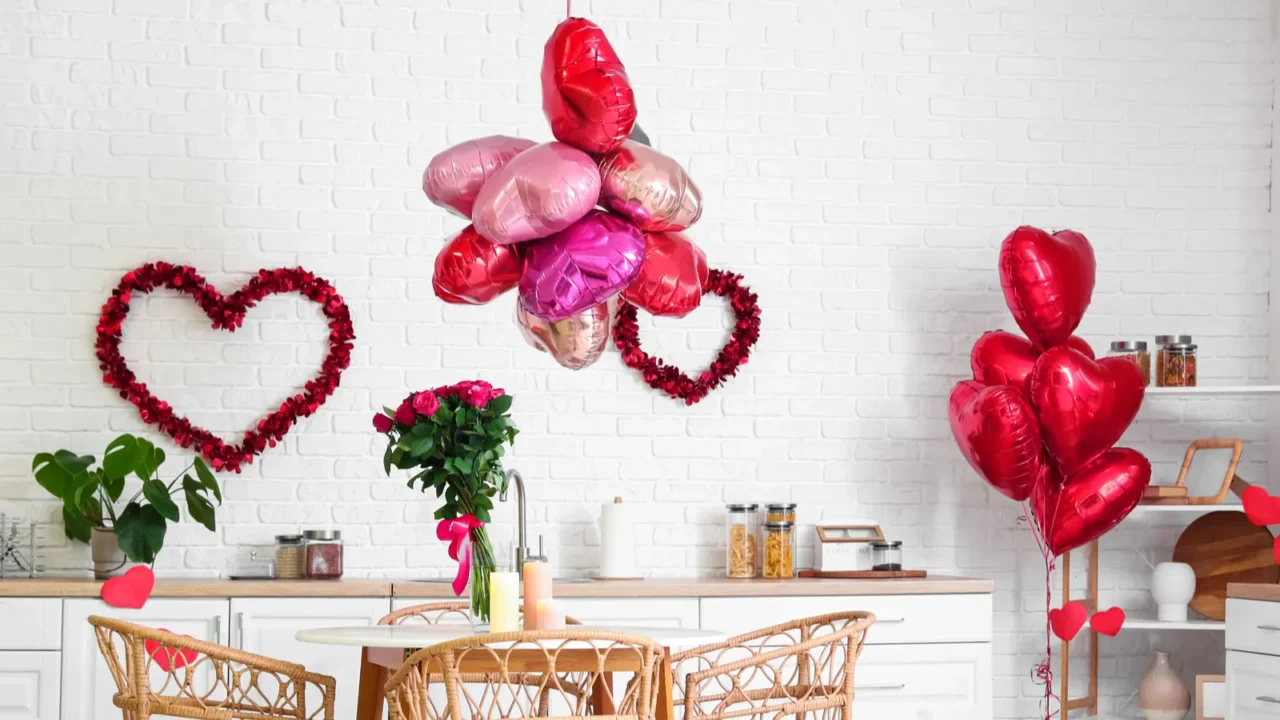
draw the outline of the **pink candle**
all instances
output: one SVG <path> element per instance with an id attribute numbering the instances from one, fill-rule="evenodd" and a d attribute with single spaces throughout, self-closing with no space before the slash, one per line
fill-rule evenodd
<path id="1" fill-rule="evenodd" d="M 545 599 L 537 602 L 537 617 L 538 629 L 549 630 L 566 629 L 566 612 L 563 600 Z"/>
<path id="2" fill-rule="evenodd" d="M 524 622 L 524 630 L 535 630 L 541 628 L 537 612 L 539 601 L 550 599 L 552 595 L 552 568 L 549 562 L 542 560 L 529 560 L 524 563 L 524 602 L 523 606 Z"/>

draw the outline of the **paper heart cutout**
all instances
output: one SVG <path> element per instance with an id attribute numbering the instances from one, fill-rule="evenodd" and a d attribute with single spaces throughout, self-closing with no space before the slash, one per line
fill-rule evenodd
<path id="1" fill-rule="evenodd" d="M 575 316 L 605 301 L 622 290 L 636 278 L 644 260 L 645 241 L 641 232 L 627 221 L 598 210 L 592 212 L 567 228 L 549 237 L 529 244 L 525 251 L 524 269 L 518 285 L 521 305 L 532 314 L 547 321 L 556 322 Z"/>
<path id="2" fill-rule="evenodd" d="M 1114 357 L 1095 362 L 1078 351 L 1065 347 L 1056 347 L 1047 351 L 1036 361 L 1029 379 L 1029 397 L 1036 410 L 1047 450 L 1057 462 L 1060 471 L 1067 476 L 1091 461 L 1116 443 L 1133 420 L 1141 406 L 1145 391 L 1146 380 L 1137 364 L 1128 358 Z"/>
<path id="3" fill-rule="evenodd" d="M 187 648 L 172 648 L 161 644 L 151 639 L 144 639 L 144 650 L 157 666 L 164 671 L 176 670 L 194 664 L 200 653 Z M 171 632 L 166 628 L 156 628 L 160 631 Z"/>
<path id="4" fill-rule="evenodd" d="M 104 583 L 100 592 L 101 597 L 105 603 L 112 607 L 124 609 L 139 609 L 143 607 L 149 598 L 153 590 L 155 582 L 155 575 L 149 566 L 136 566 L 128 570 L 124 575 L 108 579 Z"/>
<path id="5" fill-rule="evenodd" d="M 1031 508 L 1045 543 L 1054 556 L 1059 555 L 1093 541 L 1112 528 L 1127 516 L 1138 503 L 1150 481 L 1151 465 L 1141 453 L 1127 448 L 1112 448 L 1062 481 L 1057 481 L 1053 475 L 1046 475 L 1046 481 L 1038 483 L 1031 497 Z"/>
<path id="6" fill-rule="evenodd" d="M 1096 263 L 1092 247 L 1084 236 L 1071 230 L 1062 230 L 1051 235 L 1038 228 L 1022 226 L 1010 233 L 1002 243 L 999 256 L 999 273 L 1006 302 L 1018 326 L 1039 348 L 1046 349 L 1063 344 L 1079 324 L 1091 300 L 1096 274 Z"/>
<path id="7" fill-rule="evenodd" d="M 742 276 L 718 270 L 710 270 L 704 292 L 728 298 L 735 317 L 734 328 L 726 345 L 721 349 L 716 358 L 695 380 L 677 368 L 649 355 L 640 347 L 636 307 L 623 300 L 619 301 L 614 322 L 613 337 L 626 365 L 639 371 L 647 384 L 691 405 L 699 401 L 730 377 L 736 375 L 738 367 L 747 362 L 752 348 L 759 339 L 760 311 L 756 295 L 741 284 Z"/>
<path id="8" fill-rule="evenodd" d="M 973 469 L 997 491 L 1018 502 L 1025 501 L 1045 470 L 1040 427 L 1033 410 L 1022 391 L 1015 387 L 1006 385 L 988 387 L 974 381 L 960 381 L 950 394 L 948 412 L 953 436 L 963 455 Z"/>
<path id="9" fill-rule="evenodd" d="M 1241 494 L 1242 505 L 1248 519 L 1255 525 L 1264 526 L 1280 524 L 1280 498 L 1276 498 L 1270 495 L 1266 489 L 1260 486 L 1252 485 Z"/>
<path id="10" fill-rule="evenodd" d="M 1090 627 L 1096 632 L 1114 638 L 1121 630 L 1126 618 L 1125 612 L 1120 607 L 1113 607 L 1106 611 L 1095 613 L 1089 620 Z"/>
<path id="11" fill-rule="evenodd" d="M 268 446 L 274 447 L 300 417 L 312 415 L 338 387 L 342 370 L 349 366 L 354 333 L 348 308 L 343 299 L 328 282 L 300 268 L 261 270 L 234 294 L 224 297 L 191 267 L 151 262 L 125 274 L 102 308 L 95 345 L 104 381 L 137 407 L 144 422 L 155 424 L 184 448 L 193 446 L 217 470 L 229 469 L 240 473 L 242 464 L 248 463 Z M 320 305 L 329 322 L 329 350 L 316 377 L 306 383 L 303 391 L 286 399 L 279 408 L 258 422 L 255 429 L 245 431 L 241 445 L 228 445 L 222 439 L 175 413 L 167 403 L 154 397 L 144 383 L 138 382 L 119 350 L 123 325 L 134 293 L 145 294 L 160 286 L 182 293 L 197 303 L 212 321 L 214 329 L 233 331 L 242 325 L 246 312 L 265 296 L 293 291 Z"/>
<path id="12" fill-rule="evenodd" d="M 1056 608 L 1048 611 L 1048 621 L 1053 634 L 1060 639 L 1069 642 L 1074 639 L 1085 624 L 1088 614 L 1087 609 L 1080 601 L 1071 601 L 1064 604 L 1060 609 Z"/>
<path id="13" fill-rule="evenodd" d="M 1036 360 L 1044 353 L 1023 337 L 1001 330 L 985 332 L 973 345 L 970 356 L 971 366 L 974 380 L 985 385 L 1011 385 L 1025 390 L 1027 381 Z M 1065 345 L 1077 350 L 1091 359 L 1096 358 L 1093 349 L 1082 339 L 1076 336 L 1070 336 Z"/>
<path id="14" fill-rule="evenodd" d="M 545 45 L 541 76 L 543 110 L 557 139 L 594 154 L 606 153 L 619 147 L 631 132 L 637 116 L 634 94 L 622 62 L 601 28 L 584 18 L 569 18 L 557 26 Z"/>

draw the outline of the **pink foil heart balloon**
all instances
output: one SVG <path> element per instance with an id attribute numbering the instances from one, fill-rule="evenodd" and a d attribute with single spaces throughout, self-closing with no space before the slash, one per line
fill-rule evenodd
<path id="1" fill-rule="evenodd" d="M 1062 230 L 1051 235 L 1037 228 L 1023 225 L 1010 233 L 1002 243 L 999 256 L 999 273 L 1006 302 L 1018 326 L 1042 350 L 1063 344 L 1079 324 L 1091 300 L 1095 282 L 1096 264 L 1092 247 L 1084 236 L 1071 230 Z"/>
<path id="2" fill-rule="evenodd" d="M 544 320 L 529 313 L 520 303 L 516 303 L 516 320 L 526 342 L 533 347 L 548 353 L 562 366 L 575 371 L 593 364 L 603 352 L 607 344 L 611 318 L 608 303 L 603 302 L 567 319 L 554 322 Z"/>
<path id="3" fill-rule="evenodd" d="M 476 230 L 487 239 L 500 244 L 511 244 L 546 237 L 568 227 L 586 215 L 598 202 L 600 189 L 600 176 L 595 162 L 588 154 L 563 143 L 553 142 L 535 146 L 520 153 L 493 174 L 483 185 L 475 201 L 472 217 Z"/>
<path id="4" fill-rule="evenodd" d="M 616 150 L 600 157 L 601 186 L 600 205 L 627 219 L 645 232 L 680 231 L 694 224 L 702 214 L 701 192 L 677 161 L 653 149 L 628 139 Z"/>
<path id="5" fill-rule="evenodd" d="M 655 315 L 683 317 L 699 306 L 707 284 L 709 272 L 705 254 L 684 235 L 674 232 L 661 233 L 649 233 L 645 235 L 645 258 L 639 274 L 635 280 L 623 290 L 621 298 Z"/>
<path id="6" fill-rule="evenodd" d="M 984 333 L 975 343 L 971 351 L 970 360 L 974 379 L 985 385 L 1012 385 L 1022 389 L 1026 389 L 1026 381 L 1035 362 L 1042 353 L 1024 338 L 1005 331 L 998 330 Z M 1080 337 L 1070 336 L 1065 345 L 1077 350 L 1091 359 L 1096 358 L 1092 348 Z"/>
<path id="7" fill-rule="evenodd" d="M 605 153 L 617 148 L 630 133 L 637 115 L 633 90 L 621 61 L 601 28 L 584 18 L 569 18 L 556 27 L 545 45 L 541 76 L 543 110 L 557 139 L 592 153 Z"/>
<path id="8" fill-rule="evenodd" d="M 1114 527 L 1129 514 L 1141 499 L 1151 477 L 1151 465 L 1141 453 L 1127 448 L 1115 448 L 1105 452 L 1061 482 L 1048 478 L 1037 487 L 1031 498 L 1031 508 L 1049 550 L 1056 556 L 1091 542 Z"/>
<path id="9" fill-rule="evenodd" d="M 524 272 L 519 283 L 520 301 L 529 312 L 538 317 L 553 322 L 569 318 L 603 302 L 626 287 L 639 274 L 644 257 L 644 238 L 639 230 L 626 221 L 600 211 L 593 212 L 559 233 L 530 245 L 526 251 Z"/>
<path id="10" fill-rule="evenodd" d="M 949 418 L 953 435 L 964 457 L 979 475 L 1000 493 L 1018 502 L 1027 499 L 1045 471 L 1039 425 L 1030 404 L 1019 389 L 1009 386 L 987 387 L 973 381 L 961 381 L 953 388 L 949 402 Z"/>
<path id="11" fill-rule="evenodd" d="M 423 174 L 422 183 L 424 192 L 430 201 L 464 218 L 470 218 L 475 200 L 485 181 L 520 152 L 536 145 L 533 140 L 496 135 L 463 142 L 447 149 L 433 157 Z"/>
<path id="12" fill-rule="evenodd" d="M 432 285 L 436 296 L 447 302 L 458 304 L 484 304 L 516 286 L 522 273 L 522 260 L 520 246 L 497 245 L 481 236 L 469 225 L 448 241 L 436 257 Z"/>
<path id="13" fill-rule="evenodd" d="M 1122 357 L 1106 358 L 1100 361 L 1091 360 L 1078 351 L 1065 347 L 1047 350 L 1035 363 L 1029 379 L 1029 395 L 1040 422 L 1047 450 L 1056 461 L 1061 472 L 1069 475 L 1113 446 L 1131 423 L 1140 408 L 1145 392 L 1145 378 L 1135 361 Z"/>

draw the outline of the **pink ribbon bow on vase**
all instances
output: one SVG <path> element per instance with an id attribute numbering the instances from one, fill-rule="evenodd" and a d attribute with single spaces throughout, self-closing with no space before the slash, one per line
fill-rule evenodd
<path id="1" fill-rule="evenodd" d="M 456 596 L 461 596 L 469 581 L 471 570 L 471 545 L 469 533 L 473 528 L 482 527 L 484 523 L 470 513 L 452 519 L 442 520 L 437 525 L 437 539 L 449 542 L 448 552 L 450 559 L 458 562 L 457 574 L 452 582 L 452 588 Z"/>

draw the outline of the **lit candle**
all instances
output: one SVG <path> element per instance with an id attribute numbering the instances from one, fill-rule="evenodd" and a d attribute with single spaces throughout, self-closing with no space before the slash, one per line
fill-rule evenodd
<path id="1" fill-rule="evenodd" d="M 539 559 L 534 559 L 524 562 L 524 596 L 523 607 L 524 629 L 529 630 L 541 629 L 540 621 L 537 611 L 540 601 L 552 598 L 552 569 L 549 562 Z"/>
<path id="2" fill-rule="evenodd" d="M 503 572 L 495 571 L 490 573 L 490 632 L 495 633 L 519 631 L 519 580 L 517 572 Z"/>
<path id="3" fill-rule="evenodd" d="M 537 617 L 538 629 L 545 630 L 557 630 L 566 628 L 566 612 L 563 600 L 547 599 L 537 601 Z"/>

